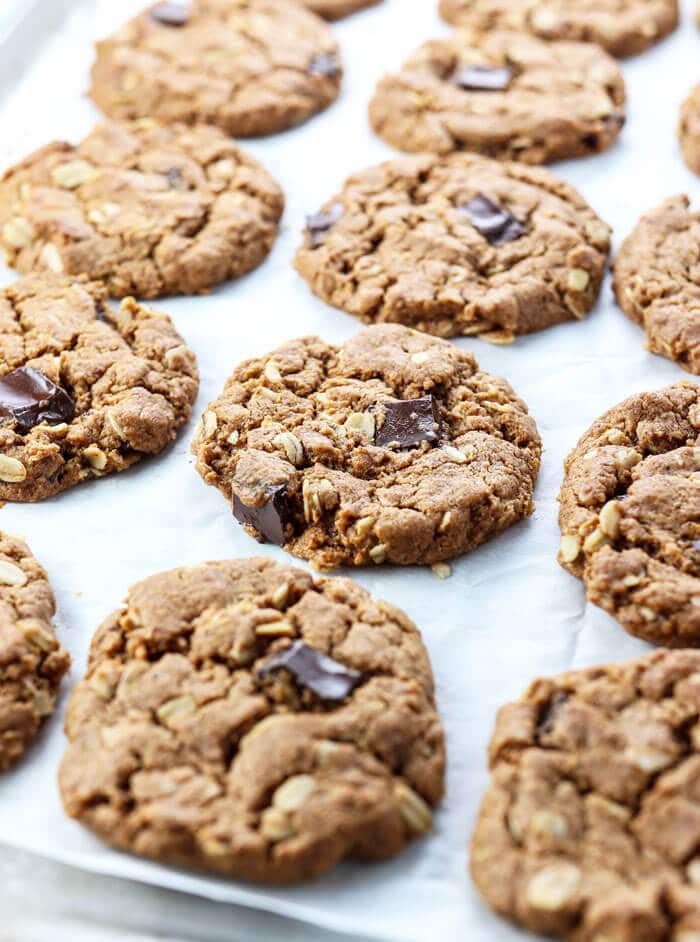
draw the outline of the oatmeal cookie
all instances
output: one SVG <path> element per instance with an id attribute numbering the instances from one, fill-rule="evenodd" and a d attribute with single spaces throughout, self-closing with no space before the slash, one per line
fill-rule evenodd
<path id="1" fill-rule="evenodd" d="M 682 106 L 678 131 L 679 141 L 684 159 L 689 168 L 695 173 L 700 175 L 700 84 L 697 84 L 691 91 Z"/>

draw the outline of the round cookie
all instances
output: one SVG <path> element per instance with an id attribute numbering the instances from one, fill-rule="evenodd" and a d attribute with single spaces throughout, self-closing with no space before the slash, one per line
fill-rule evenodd
<path id="1" fill-rule="evenodd" d="M 480 371 L 472 355 L 454 345 L 397 325 L 380 325 L 364 329 L 338 349 L 313 336 L 289 342 L 269 356 L 243 362 L 231 375 L 220 397 L 207 408 L 192 444 L 199 473 L 232 503 L 234 515 L 254 537 L 273 542 L 322 568 L 372 564 L 433 564 L 465 553 L 532 512 L 532 496 L 540 462 L 541 444 L 534 420 L 506 381 Z"/>
<path id="2" fill-rule="evenodd" d="M 55 610 L 54 597 L 46 573 L 23 541 L 0 532 L 0 771 L 6 770 L 23 755 L 45 718 L 53 713 L 60 684 L 70 665 L 70 657 L 55 638 L 52 621 Z"/>
<path id="3" fill-rule="evenodd" d="M 379 83 L 369 109 L 371 125 L 386 142 L 400 150 L 443 154 L 461 150 L 475 151 L 490 157 L 517 159 L 532 164 L 599 153 L 612 146 L 625 122 L 625 89 L 623 76 L 615 60 L 593 43 L 545 42 L 527 34 L 502 31 L 483 35 L 467 30 L 456 30 L 450 38 L 428 41 L 406 62 L 400 72 L 384 77 Z"/>
<path id="4" fill-rule="evenodd" d="M 477 334 L 494 341 L 509 342 L 516 333 L 527 333 L 586 315 L 597 299 L 609 249 L 610 231 L 574 189 L 542 169 L 460 153 L 444 157 L 418 156 L 400 158 L 359 172 L 347 180 L 342 191 L 308 219 L 304 243 L 296 254 L 296 268 L 321 299 L 368 322 L 398 322 L 444 337 Z"/>
<path id="5" fill-rule="evenodd" d="M 214 124 L 233 136 L 253 136 L 278 132 L 299 124 L 330 105 L 339 94 L 342 72 L 338 46 L 327 24 L 294 0 L 194 0 L 190 3 L 158 2 L 97 45 L 97 58 L 92 70 L 91 96 L 100 109 L 114 119 L 154 117 L 164 120 Z"/>
<path id="6" fill-rule="evenodd" d="M 217 128 L 208 126 L 162 125 L 148 119 L 125 124 L 109 122 L 97 125 L 78 147 L 56 141 L 27 157 L 0 177 L 0 247 L 5 251 L 8 264 L 26 274 L 44 270 L 71 275 L 84 274 L 104 282 L 113 297 L 133 295 L 145 298 L 205 292 L 226 279 L 238 277 L 259 265 L 273 247 L 284 203 L 283 193 L 266 171 Z"/>
<path id="7" fill-rule="evenodd" d="M 434 698 L 432 670 L 418 631 L 405 614 L 346 579 L 314 581 L 308 573 L 259 558 L 208 563 L 158 574 L 132 587 L 124 606 L 105 621 L 93 639 L 86 678 L 75 688 L 67 711 L 66 728 L 69 744 L 60 768 L 59 781 L 65 810 L 109 843 L 148 857 L 247 879 L 286 883 L 320 876 L 344 858 L 385 859 L 398 854 L 411 839 L 431 829 L 433 807 L 444 791 L 445 744 Z"/>
<path id="8" fill-rule="evenodd" d="M 559 560 L 564 567 L 584 581 L 590 601 L 610 612 L 629 633 L 664 646 L 700 646 L 700 386 L 686 380 L 658 391 L 634 395 L 608 411 L 590 427 L 567 458 L 561 491 L 559 520 L 562 536 Z"/>
<path id="9" fill-rule="evenodd" d="M 79 483 L 125 469 L 146 456 L 160 452 L 175 439 L 178 429 L 189 419 L 198 388 L 198 374 L 194 355 L 185 345 L 169 318 L 125 298 L 118 312 L 105 305 L 103 290 L 97 285 L 52 275 L 27 276 L 0 293 L 0 500 L 37 501 L 63 491 Z"/>
<path id="10" fill-rule="evenodd" d="M 700 651 L 660 651 L 629 662 L 596 667 L 535 680 L 519 701 L 505 705 L 499 712 L 489 750 L 491 780 L 483 801 L 471 843 L 471 873 L 478 889 L 492 910 L 530 930 L 573 942 L 694 942 L 700 934 L 698 827 L 700 812 L 697 784 L 700 767 L 697 736 L 700 695 Z"/>
<path id="11" fill-rule="evenodd" d="M 440 0 L 440 12 L 444 19 L 453 24 L 488 32 L 494 29 L 510 29 L 530 32 L 546 40 L 574 40 L 595 42 L 616 57 L 625 57 L 640 53 L 673 31 L 679 23 L 679 0 Z"/>
<path id="12" fill-rule="evenodd" d="M 693 88 L 681 107 L 678 135 L 682 153 L 687 166 L 695 173 L 700 175 L 700 83 Z"/>
<path id="13" fill-rule="evenodd" d="M 309 10 L 326 19 L 331 20 L 338 19 L 367 8 L 381 2 L 381 0 L 300 0 Z"/>
<path id="14" fill-rule="evenodd" d="M 648 350 L 667 357 L 691 373 L 700 373 L 700 271 L 698 267 L 698 245 L 700 241 L 700 213 L 692 213 L 688 196 L 678 196 L 667 200 L 658 208 L 644 216 L 623 243 L 613 262 L 613 286 L 617 300 L 625 314 L 645 330 Z"/>

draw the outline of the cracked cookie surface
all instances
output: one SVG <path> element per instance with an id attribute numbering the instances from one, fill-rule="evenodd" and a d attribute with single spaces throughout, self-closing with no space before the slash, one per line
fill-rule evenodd
<path id="1" fill-rule="evenodd" d="M 79 483 L 125 469 L 146 456 L 160 452 L 175 439 L 178 429 L 188 420 L 198 388 L 196 360 L 168 317 L 125 299 L 117 312 L 106 305 L 102 288 L 86 281 L 47 275 L 26 276 L 0 293 L 0 500 L 35 501 L 57 494 Z"/>
<path id="2" fill-rule="evenodd" d="M 208 126 L 162 125 L 150 120 L 123 123 L 99 123 L 80 145 L 52 142 L 6 172 L 0 180 L 0 247 L 5 251 L 9 265 L 26 274 L 41 271 L 87 276 L 103 281 L 113 297 L 155 298 L 163 295 L 204 293 L 226 279 L 242 276 L 262 262 L 273 246 L 284 204 L 283 193 L 262 166 L 216 128 Z"/>
<path id="3" fill-rule="evenodd" d="M 451 37 L 427 42 L 395 74 L 384 77 L 377 86 L 369 111 L 373 129 L 391 145 L 403 151 L 445 154 L 464 149 L 491 157 L 515 159 L 535 165 L 569 157 L 581 157 L 604 151 L 614 143 L 625 121 L 625 88 L 622 74 L 615 60 L 593 43 L 545 42 L 527 34 L 501 31 L 484 35 L 466 29 L 456 31 Z"/>
<path id="4" fill-rule="evenodd" d="M 312 337 L 289 342 L 269 356 L 243 362 L 227 381 L 223 393 L 206 410 L 192 444 L 200 475 L 233 502 L 233 512 L 253 536 L 266 538 L 322 568 L 372 564 L 431 564 L 465 553 L 533 511 L 532 496 L 540 462 L 541 444 L 534 420 L 506 381 L 480 371 L 472 355 L 448 343 L 397 325 L 381 325 L 364 329 L 339 348 Z"/>
<path id="5" fill-rule="evenodd" d="M 313 12 L 322 17 L 329 20 L 338 19 L 382 2 L 382 0 L 300 0 L 304 5 Z"/>
<path id="6" fill-rule="evenodd" d="M 613 286 L 618 303 L 628 317 L 643 328 L 646 334 L 648 349 L 671 359 L 690 372 L 700 374 L 700 213 L 691 211 L 688 196 L 677 196 L 667 200 L 658 208 L 644 216 L 623 243 L 613 261 Z"/>
<path id="7" fill-rule="evenodd" d="M 348 178 L 341 192 L 308 220 L 304 243 L 296 254 L 296 268 L 321 299 L 368 322 L 398 322 L 444 337 L 477 334 L 506 343 L 517 333 L 527 333 L 586 315 L 597 299 L 609 249 L 610 230 L 575 190 L 545 170 L 511 162 L 498 162 L 473 154 L 459 153 L 441 157 L 421 156 L 403 157 L 367 169 Z"/>
<path id="8" fill-rule="evenodd" d="M 700 387 L 688 380 L 657 391 L 634 395 L 601 416 L 584 435 L 566 460 L 559 519 L 562 535 L 559 562 L 585 583 L 589 599 L 613 615 L 629 633 L 664 646 L 700 646 Z"/>
<path id="9" fill-rule="evenodd" d="M 700 715 L 700 651 L 660 651 L 630 662 L 592 668 L 536 680 L 520 700 L 500 709 L 489 751 L 492 778 L 482 804 L 471 845 L 471 873 L 480 893 L 495 911 L 530 930 L 574 942 L 625 940 L 632 942 L 694 942 L 700 934 L 700 828 L 698 731 Z"/>
<path id="10" fill-rule="evenodd" d="M 0 771 L 6 770 L 23 755 L 45 719 L 53 713 L 60 684 L 70 665 L 70 657 L 57 640 L 52 625 L 55 608 L 54 598 L 47 575 L 23 541 L 0 532 Z"/>
<path id="11" fill-rule="evenodd" d="M 440 12 L 444 19 L 453 24 L 471 27 L 487 32 L 494 29 L 510 29 L 530 32 L 546 40 L 578 40 L 594 42 L 616 57 L 624 57 L 640 53 L 673 31 L 679 23 L 679 0 L 561 0 L 440 0 Z"/>
<path id="12" fill-rule="evenodd" d="M 158 3 L 97 44 L 97 58 L 92 71 L 91 96 L 100 109 L 114 119 L 154 117 L 167 121 L 215 124 L 228 134 L 240 136 L 271 134 L 298 125 L 332 103 L 338 94 L 343 73 L 338 48 L 329 26 L 295 0 L 195 0 L 175 23 L 158 17 Z"/>
<path id="13" fill-rule="evenodd" d="M 432 807 L 442 798 L 445 760 L 443 731 L 435 706 L 431 665 L 417 629 L 403 613 L 346 579 L 313 579 L 308 573 L 259 558 L 208 563 L 155 575 L 132 587 L 123 608 L 105 620 L 93 639 L 86 678 L 73 691 L 65 722 L 69 743 L 58 777 L 65 810 L 110 843 L 149 857 L 255 880 L 291 882 L 321 875 L 345 857 L 384 859 L 399 853 L 408 841 L 431 828 Z M 307 667 L 275 667 L 301 647 Z M 311 690 L 330 669 L 337 685 Z"/>
<path id="14" fill-rule="evenodd" d="M 688 167 L 695 173 L 700 175 L 700 84 L 693 88 L 684 102 L 681 109 L 678 135 L 683 156 Z"/>

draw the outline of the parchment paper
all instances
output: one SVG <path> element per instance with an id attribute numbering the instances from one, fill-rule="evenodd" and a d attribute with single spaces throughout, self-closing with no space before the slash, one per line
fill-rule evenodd
<path id="1" fill-rule="evenodd" d="M 535 415 L 546 446 L 534 517 L 453 564 L 452 578 L 440 582 L 430 570 L 378 568 L 350 573 L 372 592 L 402 607 L 421 626 L 436 673 L 438 700 L 448 733 L 448 792 L 432 834 L 392 862 L 380 865 L 344 865 L 322 881 L 291 889 L 268 889 L 165 867 L 110 850 L 62 813 L 54 776 L 64 746 L 60 710 L 25 761 L 0 781 L 0 841 L 89 869 L 294 916 L 322 926 L 382 940 L 511 940 L 522 937 L 482 906 L 465 875 L 467 842 L 486 779 L 485 748 L 498 704 L 519 694 L 535 675 L 635 656 L 647 647 L 627 636 L 607 614 L 586 604 L 581 584 L 557 566 L 556 500 L 564 456 L 596 416 L 628 395 L 685 377 L 680 368 L 643 350 L 643 334 L 616 309 L 607 280 L 598 306 L 588 321 L 564 325 L 501 347 L 474 340 L 458 341 L 473 351 L 484 368 L 509 378 Z M 281 236 L 269 260 L 252 275 L 205 298 L 164 300 L 155 305 L 170 313 L 199 360 L 203 381 L 195 417 L 218 392 L 233 366 L 245 357 L 266 353 L 286 339 L 314 332 L 339 343 L 356 331 L 358 322 L 313 298 L 290 264 L 305 214 L 316 210 L 352 171 L 392 155 L 369 129 L 365 110 L 376 80 L 403 60 L 423 39 L 448 32 L 437 16 L 433 0 L 386 0 L 378 7 L 336 25 L 348 70 L 341 98 L 332 108 L 297 130 L 246 144 L 284 186 L 288 205 Z M 215 558 L 262 554 L 292 562 L 279 548 L 256 545 L 234 521 L 219 493 L 201 483 L 188 452 L 194 420 L 169 452 L 128 472 L 76 488 L 63 496 L 36 505 L 8 505 L 0 511 L 1 529 L 23 534 L 48 570 L 58 601 L 58 632 L 75 659 L 60 705 L 83 670 L 90 635 L 103 618 L 120 603 L 130 583 L 159 570 Z M 629 93 L 629 119 L 620 143 L 606 155 L 558 165 L 553 170 L 578 187 L 599 213 L 614 226 L 618 243 L 642 213 L 677 191 L 698 195 L 700 184 L 683 166 L 675 139 L 678 106 L 692 83 L 700 80 L 700 33 L 692 21 L 692 0 L 687 0 L 684 25 L 672 38 L 623 66 Z M 99 116 L 85 96 L 92 41 L 141 8 L 141 0 L 95 0 L 77 5 L 68 22 L 51 39 L 0 110 L 0 165 L 55 137 L 78 140 Z M 14 274 L 0 268 L 0 282 L 11 283 Z"/>

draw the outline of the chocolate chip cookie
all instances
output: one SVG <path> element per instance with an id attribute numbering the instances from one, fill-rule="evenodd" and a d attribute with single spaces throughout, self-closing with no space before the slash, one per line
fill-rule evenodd
<path id="1" fill-rule="evenodd" d="M 27 276 L 0 293 L 0 500 L 35 501 L 57 494 L 81 482 L 126 469 L 144 456 L 158 453 L 175 439 L 178 429 L 189 419 L 199 383 L 194 354 L 187 348 L 168 317 L 125 298 L 118 312 L 105 305 L 103 288 L 93 283 L 52 275 Z"/>
<path id="2" fill-rule="evenodd" d="M 700 935 L 700 806 L 697 785 L 700 762 L 697 738 L 700 696 L 700 651 L 659 651 L 634 661 L 571 672 L 535 681 L 519 701 L 505 705 L 499 712 L 489 751 L 491 781 L 481 807 L 471 846 L 471 873 L 481 895 L 497 913 L 535 932 L 574 942 L 694 942 Z"/>
<path id="3" fill-rule="evenodd" d="M 97 58 L 92 70 L 91 95 L 98 107 L 112 118 L 125 119 L 156 117 L 168 122 L 207 123 L 218 126 L 229 135 L 246 136 L 270 134 L 298 125 L 331 104 L 338 95 L 343 73 L 338 48 L 329 26 L 295 0 L 192 0 L 192 2 L 158 2 L 97 45 Z"/>
<path id="4" fill-rule="evenodd" d="M 192 444 L 199 473 L 232 503 L 233 514 L 252 536 L 275 543 L 321 568 L 373 564 L 432 564 L 465 553 L 533 511 L 532 495 L 540 464 L 541 443 L 534 421 L 506 381 L 480 371 L 472 355 L 449 343 L 397 325 L 379 325 L 364 329 L 339 349 L 313 336 L 290 342 L 268 356 L 244 362 L 234 370 L 220 397 L 207 408 Z"/>
<path id="5" fill-rule="evenodd" d="M 369 110 L 372 127 L 384 140 L 401 151 L 441 153 L 463 150 L 475 151 L 491 157 L 511 158 L 535 165 L 569 157 L 580 157 L 604 151 L 614 143 L 625 121 L 625 85 L 618 63 L 594 43 L 546 42 L 524 33 L 497 31 L 481 34 L 468 29 L 455 31 L 451 37 L 425 43 L 398 72 L 380 80 Z"/>
<path id="6" fill-rule="evenodd" d="M 300 0 L 304 5 L 313 12 L 322 17 L 331 20 L 338 19 L 377 4 L 382 0 Z"/>
<path id="7" fill-rule="evenodd" d="M 257 558 L 209 563 L 155 575 L 132 587 L 124 606 L 105 621 L 93 639 L 86 678 L 74 690 L 67 712 L 66 731 L 70 742 L 60 768 L 60 788 L 66 811 L 111 844 L 145 856 L 247 879 L 283 883 L 318 877 L 344 858 L 387 859 L 432 826 L 432 809 L 443 795 L 445 756 L 443 732 L 435 705 L 431 667 L 418 631 L 405 614 L 346 579 L 314 580 L 305 572 Z"/>
<path id="8" fill-rule="evenodd" d="M 347 180 L 342 191 L 307 220 L 305 242 L 296 255 L 296 267 L 318 297 L 368 322 L 398 322 L 444 337 L 475 334 L 500 342 L 565 321 L 584 317 L 596 302 L 609 250 L 610 231 L 574 189 L 542 169 L 460 153 L 442 157 L 420 156 L 400 158 L 359 172 Z"/>
<path id="9" fill-rule="evenodd" d="M 22 756 L 35 736 L 42 722 L 53 713 L 60 684 L 70 665 L 70 657 L 55 638 L 52 623 L 55 607 L 54 597 L 46 573 L 23 541 L 0 532 L 0 771 L 5 770 Z"/>
<path id="10" fill-rule="evenodd" d="M 682 105 L 678 133 L 681 148 L 684 159 L 689 168 L 695 173 L 700 175 L 700 83 L 692 89 Z"/>
<path id="11" fill-rule="evenodd" d="M 687 380 L 660 390 L 632 396 L 603 415 L 587 430 L 565 462 L 565 478 L 560 492 L 561 564 L 585 583 L 589 599 L 612 614 L 630 634 L 667 646 L 694 646 L 700 644 L 700 386 Z"/>
<path id="12" fill-rule="evenodd" d="M 665 201 L 660 207 L 644 216 L 623 243 L 613 262 L 613 286 L 617 300 L 625 314 L 645 330 L 648 350 L 667 357 L 692 373 L 700 373 L 700 268 L 698 264 L 698 246 L 700 242 L 700 213 L 690 211 L 690 202 L 687 196 L 677 196 Z"/>
<path id="13" fill-rule="evenodd" d="M 113 297 L 133 294 L 143 298 L 204 292 L 228 278 L 237 277 L 255 268 L 267 255 L 275 240 L 285 198 L 268 173 L 218 129 L 206 126 L 163 125 L 148 119 L 124 124 L 109 122 L 98 125 L 77 148 L 62 141 L 49 144 L 6 172 L 0 180 L 0 246 L 6 253 L 8 264 L 26 274 L 43 270 L 70 275 L 86 274 L 105 283 Z"/>
<path id="14" fill-rule="evenodd" d="M 440 13 L 448 22 L 488 32 L 493 29 L 513 29 L 532 33 L 546 40 L 583 40 L 597 43 L 614 56 L 625 57 L 640 53 L 673 31 L 679 23 L 679 0 L 574 0 L 440 0 Z"/>

